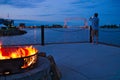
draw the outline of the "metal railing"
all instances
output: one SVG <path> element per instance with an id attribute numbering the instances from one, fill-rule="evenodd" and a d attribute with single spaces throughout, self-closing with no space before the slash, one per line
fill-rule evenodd
<path id="1" fill-rule="evenodd" d="M 2 37 L 1 35 L 0 40 L 0 42 L 2 42 L 4 46 L 16 46 L 23 45 L 21 46 L 30 45 L 42 45 L 42 46 L 50 44 L 58 44 L 75 43 L 91 43 L 92 39 L 91 38 L 91 28 L 87 29 L 75 28 L 44 28 L 44 26 L 40 27 L 42 28 L 34 28 L 30 29 L 32 28 L 25 29 L 28 33 L 23 35 L 15 36 L 10 36 L 4 37 L 6 36 Z M 118 30 L 110 30 L 100 29 L 99 32 L 99 43 L 102 44 L 112 45 L 120 47 L 120 32 L 119 28 Z M 115 36 L 116 35 L 118 36 Z"/>

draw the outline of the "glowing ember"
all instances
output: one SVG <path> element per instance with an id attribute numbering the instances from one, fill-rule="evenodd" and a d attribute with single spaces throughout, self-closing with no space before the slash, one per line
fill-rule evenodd
<path id="1" fill-rule="evenodd" d="M 28 58 L 24 58 L 24 65 L 20 67 L 22 68 L 26 68 L 35 63 L 36 63 L 37 59 L 37 55 L 33 55 L 35 56 L 32 56 Z"/>
<path id="2" fill-rule="evenodd" d="M 32 55 L 33 55 L 39 51 L 31 46 L 21 47 L 2 47 L 0 44 L 0 60 L 6 59 L 17 58 L 26 57 Z"/>

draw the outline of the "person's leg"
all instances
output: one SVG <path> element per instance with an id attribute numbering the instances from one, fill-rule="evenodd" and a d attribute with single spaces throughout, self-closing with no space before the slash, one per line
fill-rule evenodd
<path id="1" fill-rule="evenodd" d="M 96 44 L 98 44 L 98 36 L 96 36 Z"/>
<path id="2" fill-rule="evenodd" d="M 98 30 L 95 31 L 96 39 L 96 44 L 98 44 Z"/>
<path id="3" fill-rule="evenodd" d="M 94 43 L 94 38 L 95 32 L 96 31 L 92 30 L 92 35 L 91 33 L 92 39 L 92 43 Z"/>

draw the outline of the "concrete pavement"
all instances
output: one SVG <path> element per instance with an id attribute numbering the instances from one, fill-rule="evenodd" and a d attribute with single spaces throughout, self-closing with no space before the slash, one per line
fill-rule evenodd
<path id="1" fill-rule="evenodd" d="M 95 45 L 97 44 L 85 43 L 76 43 L 72 44 L 56 44 L 41 46 L 37 45 L 33 47 L 35 47 L 41 52 L 46 52 L 48 56 L 49 55 L 52 55 L 54 58 L 56 62 L 56 63 L 60 70 L 62 74 L 62 76 L 61 80 L 120 80 L 120 48 L 118 47 L 109 46 L 101 44 Z"/>

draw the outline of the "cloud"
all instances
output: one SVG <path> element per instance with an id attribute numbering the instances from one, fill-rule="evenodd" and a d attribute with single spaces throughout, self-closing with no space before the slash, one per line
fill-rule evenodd
<path id="1" fill-rule="evenodd" d="M 27 8 L 36 7 L 36 5 L 34 4 L 44 2 L 46 0 L 8 0 L 10 1 L 6 0 L 0 0 L 0 5 L 8 5 L 18 8 Z"/>
<path id="2" fill-rule="evenodd" d="M 73 2 L 70 4 L 75 4 L 73 5 L 79 4 L 83 4 L 89 2 L 88 0 L 77 0 Z"/>
<path id="3" fill-rule="evenodd" d="M 92 9 L 100 6 L 106 2 L 107 4 L 108 1 L 101 0 L 100 2 L 96 0 L 93 1 L 89 0 L 90 1 L 86 0 L 77 0 L 73 2 L 70 4 L 77 8 Z"/>
<path id="4" fill-rule="evenodd" d="M 42 15 L 35 15 L 40 17 L 43 16 L 53 16 L 57 14 L 42 14 L 44 15 L 40 14 Z"/>
<path id="5" fill-rule="evenodd" d="M 17 15 L 15 16 L 24 17 L 45 17 L 54 16 L 58 14 L 44 14 L 36 15 L 32 14 L 34 15 Z"/>

